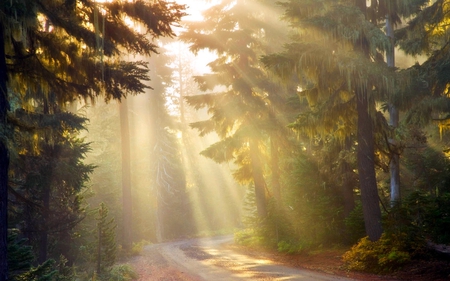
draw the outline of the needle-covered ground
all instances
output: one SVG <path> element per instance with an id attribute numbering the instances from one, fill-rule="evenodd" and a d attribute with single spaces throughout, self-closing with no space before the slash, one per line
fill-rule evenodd
<path id="1" fill-rule="evenodd" d="M 171 264 L 161 255 L 157 248 L 153 248 L 143 251 L 140 255 L 132 257 L 132 259 L 127 262 L 132 265 L 139 277 L 136 281 L 200 281 L 200 279 L 190 275 Z"/>
<path id="2" fill-rule="evenodd" d="M 240 246 L 230 244 L 223 247 L 232 248 L 236 251 L 244 253 L 247 255 L 262 257 L 283 265 L 317 271 L 364 281 L 372 281 L 379 280 L 386 281 L 403 280 L 426 281 L 437 281 L 450 280 L 450 261 L 440 260 L 419 261 L 411 263 L 395 273 L 385 275 L 381 275 L 353 272 L 349 272 L 343 268 L 342 256 L 346 250 L 330 250 L 322 251 L 310 254 L 304 254 L 292 255 L 262 250 L 258 251 Z"/>
<path id="3" fill-rule="evenodd" d="M 431 281 L 450 280 L 450 261 L 424 261 L 413 263 L 394 274 L 384 275 L 380 275 L 351 272 L 346 271 L 343 267 L 343 263 L 341 257 L 345 250 L 330 250 L 318 252 L 311 254 L 288 255 L 273 251 L 257 250 L 231 244 L 226 244 L 221 246 L 225 250 L 230 250 L 256 258 L 269 260 L 276 264 L 285 265 L 291 267 L 311 270 L 351 278 L 356 280 L 371 281 L 377 280 L 382 281 L 404 280 Z M 132 265 L 139 276 L 138 281 L 145 281 L 149 280 L 162 281 L 201 281 L 199 278 L 183 270 L 167 261 L 156 247 L 151 249 L 143 251 L 141 255 L 132 258 L 129 262 Z M 219 260 L 214 256 L 203 251 L 201 247 L 191 246 L 181 248 L 189 258 L 199 260 L 206 261 L 210 264 L 231 270 L 235 270 L 233 264 Z M 251 280 L 275 280 L 262 274 Z"/>

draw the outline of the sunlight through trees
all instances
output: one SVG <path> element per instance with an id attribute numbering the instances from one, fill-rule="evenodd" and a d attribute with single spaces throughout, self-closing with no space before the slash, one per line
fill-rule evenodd
<path id="1" fill-rule="evenodd" d="M 286 253 L 302 253 L 334 245 L 353 246 L 343 257 L 349 269 L 377 272 L 394 269 L 427 256 L 439 256 L 436 243 L 450 244 L 447 207 L 450 201 L 449 136 L 449 58 L 448 0 L 387 1 L 303 0 L 130 1 L 110 0 L 11 0 L 0 3 L 0 92 L 0 280 L 68 280 L 115 279 L 115 258 L 136 253 L 146 243 L 234 232 L 236 243 L 273 248 Z"/>

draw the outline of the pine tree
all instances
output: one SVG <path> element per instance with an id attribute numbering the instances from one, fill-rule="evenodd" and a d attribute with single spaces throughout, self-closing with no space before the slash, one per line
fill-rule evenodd
<path id="1" fill-rule="evenodd" d="M 152 191 L 156 199 L 155 215 L 156 227 L 156 237 L 159 242 L 169 239 L 177 238 L 190 234 L 193 228 L 192 214 L 190 203 L 190 199 L 187 193 L 186 176 L 182 158 L 181 145 L 180 141 L 176 135 L 180 130 L 180 126 L 175 117 L 170 115 L 167 106 L 167 100 L 171 98 L 168 94 L 168 88 L 175 83 L 172 80 L 173 71 L 168 67 L 169 57 L 166 55 L 159 55 L 151 60 L 152 65 L 159 65 L 156 71 L 155 80 L 157 80 L 155 90 L 150 94 L 149 105 L 151 106 L 150 115 L 151 122 L 150 126 L 152 138 L 151 141 L 151 152 L 150 156 L 152 160 L 151 172 L 152 176 Z"/>
<path id="2" fill-rule="evenodd" d="M 282 96 L 277 94 L 283 92 L 280 88 L 276 88 L 260 65 L 259 56 L 276 45 L 269 40 L 269 34 L 276 34 L 273 23 L 269 19 L 268 7 L 255 1 L 224 1 L 204 12 L 205 22 L 189 24 L 188 30 L 180 37 L 190 45 L 190 49 L 195 53 L 203 49 L 208 49 L 216 53 L 218 58 L 209 64 L 213 73 L 195 78 L 201 89 L 206 94 L 186 97 L 187 103 L 196 109 L 206 108 L 211 116 L 209 120 L 192 123 L 191 127 L 199 131 L 200 137 L 215 131 L 221 140 L 203 151 L 202 155 L 210 158 L 219 163 L 228 162 L 234 162 L 238 167 L 233 174 L 235 179 L 241 183 L 253 183 L 258 213 L 261 218 L 265 217 L 267 213 L 267 185 L 264 173 L 264 166 L 268 150 L 268 135 L 270 130 L 280 125 L 274 113 L 275 103 Z M 218 93 L 214 92 L 215 87 L 222 89 Z M 257 5 L 258 9 L 254 9 L 253 5 Z"/>
<path id="3" fill-rule="evenodd" d="M 116 225 L 114 219 L 115 218 L 109 218 L 108 214 L 108 210 L 107 206 L 103 203 L 101 203 L 98 209 L 98 216 L 96 217 L 97 223 L 97 236 L 96 234 L 97 242 L 96 267 L 97 273 L 99 275 L 104 273 L 115 263 L 117 247 L 116 245 L 115 238 Z"/>
<path id="4" fill-rule="evenodd" d="M 405 102 L 404 108 L 408 110 L 406 118 L 406 122 L 418 126 L 422 126 L 429 123 L 434 119 L 437 121 L 442 134 L 442 129 L 446 127 L 447 119 L 447 113 L 449 110 L 448 87 L 449 51 L 447 21 L 448 21 L 447 2 L 442 0 L 434 1 L 423 0 L 417 2 L 417 6 L 415 10 L 410 11 L 412 18 L 407 25 L 395 30 L 396 45 L 407 54 L 415 56 L 420 55 L 427 59 L 421 64 L 417 63 L 410 69 L 416 72 L 416 76 L 413 82 L 414 91 L 403 93 Z"/>
<path id="5" fill-rule="evenodd" d="M 90 98 L 104 93 L 107 100 L 113 98 L 120 99 L 127 94 L 140 93 L 146 86 L 140 81 L 146 79 L 146 64 L 141 62 L 131 62 L 116 60 L 116 56 L 124 50 L 136 53 L 150 54 L 155 52 L 157 46 L 151 42 L 153 38 L 161 36 L 173 36 L 171 23 L 179 21 L 184 14 L 182 6 L 161 1 L 151 4 L 142 1 L 128 2 L 103 3 L 101 8 L 107 12 L 102 15 L 96 2 L 84 2 L 78 6 L 76 1 L 29 1 L 15 0 L 1 3 L 2 22 L 0 30 L 3 41 L 0 51 L 0 86 L 3 93 L 0 100 L 0 116 L 2 132 L 6 132 L 8 103 L 8 90 L 25 95 L 30 94 L 37 97 L 41 91 L 45 97 L 50 91 L 56 95 L 56 100 L 61 104 L 72 101 L 77 98 Z M 3 135 L 0 147 L 1 176 L 0 229 L 0 280 L 7 280 L 6 248 L 8 163 L 7 137 Z M 142 24 L 149 32 L 149 37 L 141 36 L 125 23 L 126 16 Z"/>
<path id="6" fill-rule="evenodd" d="M 49 260 L 34 268 L 32 265 L 34 258 L 32 247 L 26 244 L 26 238 L 19 238 L 19 230 L 10 230 L 8 237 L 8 258 L 9 274 L 10 280 L 15 281 L 29 280 L 36 281 L 51 281 L 57 272 L 53 268 L 54 260 Z"/>
<path id="7" fill-rule="evenodd" d="M 72 229 L 84 216 L 81 204 L 82 200 L 82 193 L 93 169 L 93 165 L 87 165 L 83 163 L 85 155 L 89 150 L 89 145 L 78 138 L 79 131 L 83 129 L 85 119 L 69 113 L 43 114 L 36 112 L 27 112 L 18 108 L 15 112 L 15 121 L 20 122 L 21 130 L 16 130 L 13 149 L 19 153 L 12 155 L 10 183 L 12 187 L 10 199 L 11 200 L 10 213 L 11 223 L 22 226 L 22 231 L 39 252 L 38 258 L 41 263 L 45 262 L 49 253 L 56 259 L 62 254 L 70 259 L 70 238 Z M 53 238 L 56 251 L 48 252 L 49 237 Z M 27 130 L 22 129 L 27 126 Z M 30 139 L 35 139 L 31 143 Z"/>
<path id="8" fill-rule="evenodd" d="M 322 1 L 308 1 L 300 3 L 296 1 L 288 1 L 281 4 L 285 7 L 285 16 L 292 24 L 296 33 L 292 38 L 292 42 L 287 45 L 284 52 L 264 58 L 264 63 L 280 76 L 288 79 L 295 73 L 301 88 L 300 95 L 306 98 L 311 108 L 311 112 L 301 115 L 293 126 L 312 137 L 330 134 L 343 142 L 354 133 L 357 137 L 357 152 L 359 180 L 367 233 L 372 240 L 377 240 L 381 235 L 381 214 L 375 174 L 375 132 L 384 126 L 384 122 L 375 121 L 380 120 L 375 108 L 375 100 L 394 90 L 393 83 L 395 77 L 388 70 L 382 59 L 390 43 L 380 29 L 366 18 L 367 10 L 365 1 L 358 1 L 354 4 L 343 1 L 334 2 Z"/>

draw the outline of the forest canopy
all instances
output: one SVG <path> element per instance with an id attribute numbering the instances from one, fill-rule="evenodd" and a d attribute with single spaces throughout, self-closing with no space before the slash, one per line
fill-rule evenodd
<path id="1" fill-rule="evenodd" d="M 345 0 L 246 0 L 196 1 L 190 9 L 201 9 L 201 17 L 185 21 L 190 6 L 171 1 L 13 0 L 0 2 L 0 119 L 0 280 L 72 280 L 76 278 L 111 280 L 116 258 L 134 252 L 144 240 L 155 242 L 234 231 L 236 243 L 273 248 L 286 253 L 298 253 L 336 244 L 352 248 L 343 256 L 348 269 L 380 273 L 423 258 L 437 255 L 432 245 L 450 243 L 448 231 L 449 181 L 449 82 L 448 0 L 349 1 Z M 199 63 L 210 71 L 197 71 Z"/>

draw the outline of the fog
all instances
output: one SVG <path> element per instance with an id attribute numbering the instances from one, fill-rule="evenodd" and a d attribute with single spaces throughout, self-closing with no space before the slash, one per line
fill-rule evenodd
<path id="1" fill-rule="evenodd" d="M 185 104 L 181 96 L 198 94 L 198 89 L 191 77 L 209 70 L 206 66 L 212 55 L 204 52 L 203 57 L 192 55 L 181 42 L 168 42 L 164 48 L 164 53 L 149 59 L 150 67 L 150 79 L 147 83 L 152 89 L 147 89 L 144 94 L 128 97 L 126 101 L 128 109 L 132 202 L 132 214 L 131 219 L 133 241 L 156 241 L 190 236 L 209 235 L 216 233 L 229 233 L 241 224 L 242 204 L 246 187 L 238 185 L 232 178 L 230 165 L 217 163 L 199 154 L 219 139 L 213 134 L 202 137 L 198 136 L 198 132 L 189 127 L 189 123 L 207 119 L 207 113 L 201 110 L 197 111 Z M 88 155 L 87 162 L 97 166 L 91 177 L 90 186 L 91 195 L 87 202 L 94 208 L 101 202 L 105 202 L 118 225 L 118 238 L 122 237 L 120 231 L 125 224 L 122 215 L 122 177 L 121 144 L 124 137 L 120 135 L 121 130 L 120 125 L 119 103 L 115 101 L 107 103 L 100 99 L 92 103 L 79 105 L 79 112 L 89 119 L 85 140 L 91 143 L 92 150 Z M 169 172 L 172 185 L 160 186 L 157 173 L 158 167 L 164 159 L 158 159 L 158 138 L 164 138 L 163 134 L 167 134 L 173 139 L 175 158 L 167 161 L 174 165 L 182 165 Z M 157 237 L 161 227 L 165 229 L 163 237 Z"/>

